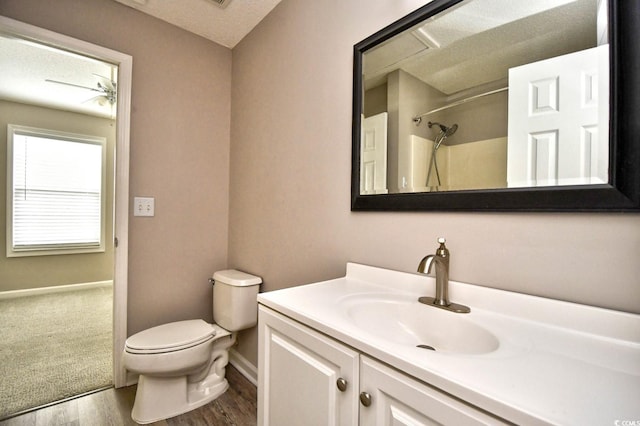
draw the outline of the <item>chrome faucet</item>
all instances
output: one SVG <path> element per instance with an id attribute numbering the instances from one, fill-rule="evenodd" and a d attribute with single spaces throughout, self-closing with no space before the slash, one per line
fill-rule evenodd
<path id="1" fill-rule="evenodd" d="M 433 266 L 435 262 L 436 288 L 436 292 L 435 297 L 420 297 L 419 302 L 437 307 L 443 309 L 458 313 L 470 313 L 470 308 L 466 306 L 450 302 L 448 296 L 449 265 L 450 261 L 450 255 L 449 251 L 445 245 L 446 239 L 441 236 L 438 240 L 439 246 L 435 254 L 425 256 L 420 262 L 418 266 L 417 272 L 425 274 L 431 273 Z"/>

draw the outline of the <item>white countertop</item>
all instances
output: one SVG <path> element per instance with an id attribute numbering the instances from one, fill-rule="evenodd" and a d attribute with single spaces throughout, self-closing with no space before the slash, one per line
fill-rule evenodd
<path id="1" fill-rule="evenodd" d="M 450 301 L 471 306 L 471 313 L 459 315 L 493 333 L 501 343 L 496 350 L 485 354 L 456 354 L 435 352 L 396 342 L 358 327 L 347 315 L 344 301 L 368 295 L 415 300 L 420 296 L 434 296 L 435 280 L 431 277 L 348 263 L 346 276 L 338 279 L 259 294 L 259 302 L 423 381 L 507 420 L 518 424 L 601 425 L 615 425 L 617 421 L 634 421 L 640 423 L 640 315 L 614 311 L 450 281 L 449 286 Z"/>

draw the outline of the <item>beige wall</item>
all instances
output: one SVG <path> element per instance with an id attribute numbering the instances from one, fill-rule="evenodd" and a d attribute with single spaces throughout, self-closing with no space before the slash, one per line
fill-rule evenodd
<path id="1" fill-rule="evenodd" d="M 387 86 L 386 82 L 381 85 L 366 91 L 364 96 L 363 107 L 363 113 L 364 117 L 369 117 L 387 111 Z"/>
<path id="2" fill-rule="evenodd" d="M 206 282 L 212 272 L 227 265 L 231 54 L 230 50 L 111 0 L 0 0 L 0 14 L 15 19 L 132 55 L 133 63 L 130 168 L 130 196 L 155 196 L 156 215 L 152 218 L 129 217 L 129 281 L 128 330 L 130 334 L 150 326 L 173 320 L 200 317 L 211 321 L 211 286 Z"/>
<path id="3" fill-rule="evenodd" d="M 388 143 L 390 147 L 394 147 L 397 152 L 397 158 L 388 160 L 388 188 L 390 193 L 406 192 L 407 188 L 403 187 L 403 179 L 407 173 L 414 158 L 409 148 L 412 134 L 433 141 L 438 133 L 437 127 L 429 128 L 427 123 L 431 120 L 436 121 L 440 120 L 436 114 L 426 117 L 417 127 L 412 118 L 442 105 L 444 94 L 402 70 L 397 70 L 390 74 L 388 80 L 389 120 L 389 138 Z M 426 179 L 421 183 L 414 182 L 414 187 L 425 187 Z"/>
<path id="4" fill-rule="evenodd" d="M 421 5 L 424 1 L 351 0 L 343 1 L 284 0 L 233 52 L 232 130 L 229 265 L 258 274 L 264 278 L 263 292 L 344 275 L 347 260 L 413 272 L 421 258 L 435 249 L 437 236 L 446 236 L 452 255 L 451 278 L 455 280 L 640 313 L 640 261 L 640 216 L 636 214 L 433 213 L 396 213 L 350 212 L 351 105 L 352 45 Z M 244 334 L 240 349 L 251 361 L 256 359 L 256 334 L 254 329 Z"/>
<path id="5" fill-rule="evenodd" d="M 441 172 L 446 176 L 446 185 L 448 189 L 456 190 L 467 189 L 484 189 L 507 188 L 507 137 L 502 137 L 448 146 L 441 146 L 442 154 L 445 158 L 445 166 Z"/>
<path id="6" fill-rule="evenodd" d="M 109 119 L 0 100 L 0 291 L 27 289 L 40 287 L 103 281 L 113 279 L 113 204 L 112 200 L 113 186 L 113 150 L 115 143 L 115 122 Z M 106 230 L 105 253 L 17 257 L 6 258 L 6 194 L 7 160 L 6 156 L 7 124 L 13 124 L 73 133 L 105 137 L 107 141 L 107 183 Z"/>
<path id="7" fill-rule="evenodd" d="M 479 98 L 471 102 L 465 103 L 442 112 L 440 116 L 434 121 L 440 121 L 447 126 L 451 126 L 456 122 L 459 126 L 457 130 L 446 142 L 447 145 L 455 145 L 472 142 L 503 137 L 507 137 L 508 117 L 508 91 L 499 92 L 499 93 Z"/>

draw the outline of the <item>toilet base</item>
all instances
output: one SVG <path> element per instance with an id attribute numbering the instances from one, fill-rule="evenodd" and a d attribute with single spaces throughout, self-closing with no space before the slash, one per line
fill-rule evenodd
<path id="1" fill-rule="evenodd" d="M 188 412 L 204 405 L 214 400 L 222 394 L 230 387 L 225 377 L 225 368 L 228 363 L 228 350 L 235 343 L 237 335 L 219 327 L 213 345 L 209 364 L 188 375 L 171 376 L 150 374 L 140 374 L 134 404 L 131 415 L 132 419 L 140 424 L 147 424 L 179 415 Z"/>
<path id="2" fill-rule="evenodd" d="M 176 377 L 152 377 L 140 375 L 134 404 L 131 415 L 132 419 L 138 424 L 147 424 L 179 415 L 200 407 L 216 399 L 229 388 L 228 381 L 224 378 L 213 376 L 208 377 L 204 382 L 188 383 L 186 376 Z"/>

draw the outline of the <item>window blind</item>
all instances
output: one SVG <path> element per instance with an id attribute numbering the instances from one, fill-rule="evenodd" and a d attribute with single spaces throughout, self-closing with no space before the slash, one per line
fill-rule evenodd
<path id="1" fill-rule="evenodd" d="M 101 245 L 103 146 L 99 143 L 48 137 L 19 133 L 13 133 L 13 250 L 30 250 L 43 248 L 95 247 Z"/>

